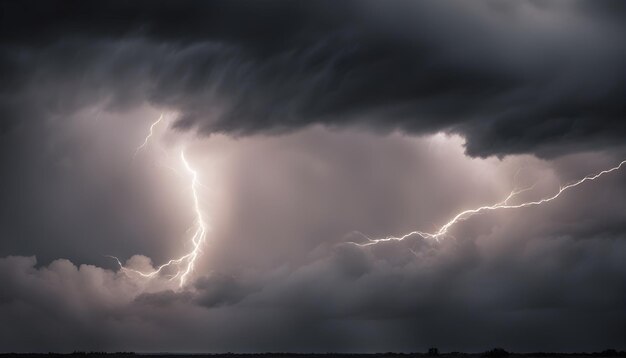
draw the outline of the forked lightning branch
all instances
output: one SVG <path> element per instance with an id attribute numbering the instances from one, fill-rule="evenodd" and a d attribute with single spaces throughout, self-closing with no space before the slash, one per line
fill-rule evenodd
<path id="1" fill-rule="evenodd" d="M 501 201 L 491 205 L 487 205 L 461 211 L 434 232 L 427 232 L 416 230 L 400 236 L 389 236 L 382 238 L 371 238 L 360 232 L 355 232 L 368 240 L 364 243 L 351 243 L 362 247 L 366 247 L 390 241 L 401 241 L 411 237 L 417 236 L 425 239 L 440 240 L 449 235 L 450 229 L 460 222 L 468 219 L 476 215 L 491 211 L 500 210 L 518 209 L 542 205 L 557 199 L 565 192 L 587 182 L 596 180 L 605 175 L 620 170 L 626 163 L 626 159 L 614 167 L 591 174 L 561 187 L 554 194 L 535 200 L 512 203 L 523 193 L 532 190 L 534 186 L 521 189 L 514 189 Z M 177 258 L 170 260 L 150 271 L 145 272 L 127 267 L 116 257 L 112 256 L 118 263 L 122 272 L 139 276 L 148 279 L 156 277 L 163 273 L 166 269 L 173 270 L 170 280 L 178 279 L 180 288 L 184 286 L 188 281 L 189 276 L 193 271 L 206 239 L 208 229 L 208 225 L 200 205 L 198 189 L 200 185 L 198 173 L 190 164 L 186 158 L 183 149 L 180 153 L 181 164 L 190 179 L 189 185 L 192 196 L 191 207 L 195 215 L 195 221 L 192 229 L 193 234 L 190 240 L 192 248 L 189 252 Z M 135 151 L 133 158 L 146 146 L 153 135 L 155 127 L 164 119 L 163 113 L 149 128 L 149 133 Z"/>

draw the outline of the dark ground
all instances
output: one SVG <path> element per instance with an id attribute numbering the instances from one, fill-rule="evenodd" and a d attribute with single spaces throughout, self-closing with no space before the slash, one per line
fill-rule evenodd
<path id="1" fill-rule="evenodd" d="M 498 358 L 505 357 L 509 358 L 556 357 L 581 358 L 608 357 L 626 357 L 626 351 L 606 350 L 602 352 L 588 353 L 552 353 L 540 352 L 519 354 L 521 353 L 511 353 L 501 349 L 495 349 L 481 353 L 461 353 L 457 352 L 445 353 L 434 355 L 426 353 L 400 353 L 350 354 L 329 353 L 323 354 L 318 353 L 314 354 L 300 353 L 263 353 L 241 354 L 230 353 L 210 354 L 187 354 L 153 353 L 148 354 L 128 352 L 107 353 L 101 352 L 77 352 L 66 354 L 49 353 L 45 354 L 19 353 L 0 353 L 0 358 L 104 358 L 130 358 L 138 356 L 142 358 L 254 358 L 258 357 L 263 358 L 316 358 L 333 357 L 356 358 L 404 358 L 417 357 L 428 358 L 432 357 L 447 358 L 457 357 L 472 358 L 477 357 Z"/>

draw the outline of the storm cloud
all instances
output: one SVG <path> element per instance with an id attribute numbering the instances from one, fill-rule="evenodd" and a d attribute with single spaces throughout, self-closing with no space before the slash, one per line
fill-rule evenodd
<path id="1" fill-rule="evenodd" d="M 365 247 L 357 244 L 414 230 L 434 231 L 462 210 L 499 202 L 513 189 L 532 188 L 515 200 L 533 200 L 554 194 L 561 186 L 615 165 L 625 159 L 626 7 L 619 1 L 387 1 L 298 2 L 278 1 L 46 1 L 0 1 L 0 351 L 258 352 L 263 351 L 326 352 L 424 351 L 433 345 L 444 351 L 481 351 L 498 346 L 517 351 L 595 351 L 626 348 L 623 338 L 626 319 L 626 178 L 623 168 L 577 187 L 544 206 L 488 212 L 460 222 L 440 241 L 412 237 Z M 168 273 L 148 280 L 120 269 L 112 254 L 131 269 L 148 271 L 189 251 L 189 228 L 195 221 L 189 179 L 179 160 L 181 150 L 200 177 L 199 203 L 211 229 L 187 285 L 180 288 Z M 152 123 L 163 113 L 165 118 L 139 152 Z"/>
<path id="2" fill-rule="evenodd" d="M 239 135 L 288 132 L 315 124 L 364 127 L 383 132 L 399 130 L 416 135 L 444 131 L 462 134 L 467 140 L 468 155 L 479 156 L 534 153 L 544 156 L 622 145 L 624 133 L 624 102 L 625 84 L 624 5 L 617 1 L 586 1 L 563 2 L 529 1 L 510 3 L 486 1 L 459 4 L 446 1 L 395 1 L 386 5 L 374 1 L 293 3 L 266 0 L 253 4 L 241 1 L 185 2 L 176 5 L 165 2 L 107 2 L 89 5 L 77 2 L 2 2 L 1 56 L 3 81 L 1 110 L 5 132 L 21 121 L 42 116 L 31 111 L 63 113 L 100 101 L 112 108 L 135 106 L 145 102 L 180 113 L 178 128 L 191 128 L 205 134 L 218 132 Z"/>

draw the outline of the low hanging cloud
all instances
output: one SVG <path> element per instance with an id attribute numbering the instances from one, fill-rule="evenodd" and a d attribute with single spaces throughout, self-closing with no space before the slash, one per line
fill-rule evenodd
<path id="1" fill-rule="evenodd" d="M 220 132 L 238 136 L 259 133 L 282 133 L 317 124 L 333 127 L 356 126 L 384 132 L 399 130 L 413 135 L 446 131 L 462 134 L 467 140 L 467 153 L 476 156 L 534 153 L 543 156 L 620 146 L 625 133 L 623 96 L 626 86 L 623 4 L 617 1 L 517 2 L 510 4 L 488 1 L 461 4 L 445 1 L 395 1 L 384 5 L 374 1 L 297 3 L 271 1 L 253 5 L 240 1 L 185 2 L 174 7 L 166 2 L 85 4 L 62 2 L 3 2 L 0 59 L 3 80 L 0 107 L 4 132 L 24 121 L 55 115 L 61 116 L 96 102 L 120 109 L 148 103 L 180 113 L 178 128 L 191 128 L 205 134 Z"/>
<path id="2" fill-rule="evenodd" d="M 624 277 L 624 240 L 588 239 L 580 242 L 570 237 L 541 237 L 510 240 L 496 251 L 489 248 L 488 241 L 505 241 L 505 232 L 498 231 L 479 240 L 448 240 L 442 243 L 422 242 L 414 253 L 389 246 L 366 250 L 350 244 L 339 245 L 308 263 L 240 277 L 201 276 L 189 290 L 140 293 L 135 281 L 121 274 L 87 265 L 75 266 L 67 260 L 58 260 L 45 267 L 36 268 L 34 258 L 12 257 L 0 259 L 0 275 L 4 284 L 0 312 L 3 318 L 0 328 L 4 338 L 3 349 L 22 351 L 45 350 L 112 350 L 263 351 L 381 351 L 385 350 L 420 351 L 434 344 L 446 350 L 481 351 L 496 344 L 517 350 L 541 349 L 550 350 L 599 350 L 621 341 L 620 328 L 624 321 L 622 284 Z"/>

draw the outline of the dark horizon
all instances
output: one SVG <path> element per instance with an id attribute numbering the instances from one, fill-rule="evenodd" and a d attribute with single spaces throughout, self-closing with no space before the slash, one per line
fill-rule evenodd
<path id="1" fill-rule="evenodd" d="M 502 348 L 494 348 L 479 352 L 438 352 L 396 352 L 372 353 L 360 353 L 356 352 L 346 353 L 327 352 L 325 353 L 303 352 L 270 352 L 248 353 L 223 352 L 221 353 L 188 353 L 154 352 L 147 353 L 141 352 L 86 352 L 76 351 L 69 353 L 50 352 L 46 353 L 0 353 L 0 356 L 9 357 L 18 356 L 16 357 L 67 356 L 113 356 L 122 357 L 139 355 L 144 356 L 173 356 L 182 357 L 186 356 L 193 357 L 201 356 L 214 357 L 248 357 L 265 356 L 288 357 L 292 356 L 297 357 L 321 357 L 325 356 L 368 357 L 403 356 L 427 357 L 446 356 L 464 356 L 497 357 L 517 356 L 528 357 L 556 357 L 560 356 L 571 357 L 622 357 L 626 356 L 626 351 L 617 351 L 613 349 L 608 349 L 596 352 L 510 352 Z"/>

